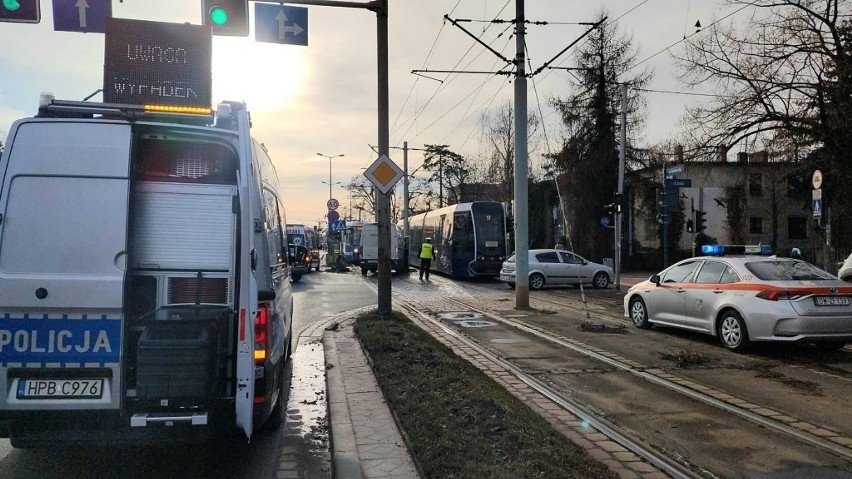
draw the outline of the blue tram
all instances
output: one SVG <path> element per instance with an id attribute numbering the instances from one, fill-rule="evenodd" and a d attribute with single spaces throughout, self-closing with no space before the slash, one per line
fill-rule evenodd
<path id="1" fill-rule="evenodd" d="M 341 232 L 341 252 L 346 260 L 352 264 L 359 265 L 361 256 L 360 245 L 363 228 L 366 223 L 362 221 L 349 221 L 346 226 Z"/>
<path id="2" fill-rule="evenodd" d="M 436 257 L 430 269 L 456 278 L 497 277 L 507 254 L 504 206 L 499 202 L 485 201 L 477 202 L 457 204 L 414 216 L 409 218 L 410 237 L 409 260 L 411 265 L 417 267 L 420 263 L 419 257 L 420 247 L 426 237 L 431 237 Z"/>

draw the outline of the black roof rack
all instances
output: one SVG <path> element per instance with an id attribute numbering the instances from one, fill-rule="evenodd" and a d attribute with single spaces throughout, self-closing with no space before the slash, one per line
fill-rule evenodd
<path id="1" fill-rule="evenodd" d="M 148 109 L 141 105 L 136 105 L 109 103 L 100 103 L 80 101 L 70 101 L 48 98 L 43 100 L 39 106 L 37 117 L 86 118 L 93 118 L 98 114 L 105 118 L 116 118 L 130 121 L 147 120 L 161 120 L 169 122 L 207 126 L 213 124 L 214 116 L 212 111 L 208 109 L 208 113 L 188 113 L 169 111 L 155 111 Z"/>

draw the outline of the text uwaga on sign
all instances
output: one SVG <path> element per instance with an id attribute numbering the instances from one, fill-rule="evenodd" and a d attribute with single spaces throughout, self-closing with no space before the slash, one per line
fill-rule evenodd
<path id="1" fill-rule="evenodd" d="M 108 18 L 106 26 L 104 81 L 104 102 L 137 105 L 151 104 L 210 108 L 211 104 L 212 75 L 211 71 L 212 39 L 210 28 L 198 25 L 166 23 L 116 18 Z"/>

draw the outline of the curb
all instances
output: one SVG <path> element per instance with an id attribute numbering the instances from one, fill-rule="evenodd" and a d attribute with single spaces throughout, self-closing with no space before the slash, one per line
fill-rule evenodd
<path id="1" fill-rule="evenodd" d="M 332 458 L 332 478 L 363 479 L 352 422 L 345 392 L 341 370 L 333 331 L 325 330 L 322 335 L 322 340 L 325 358 L 326 370 L 326 384 L 330 422 L 329 429 L 331 438 Z"/>

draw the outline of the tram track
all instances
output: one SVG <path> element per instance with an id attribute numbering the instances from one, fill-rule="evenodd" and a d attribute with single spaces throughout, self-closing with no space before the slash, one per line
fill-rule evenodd
<path id="1" fill-rule="evenodd" d="M 852 383 L 852 371 L 825 364 L 806 358 L 801 355 L 790 355 L 776 349 L 773 353 L 772 359 L 791 366 L 801 366 L 804 362 L 814 374 L 828 375 L 840 380 Z M 536 300 L 560 308 L 585 308 L 589 302 L 572 298 L 564 293 L 560 294 L 554 291 L 545 291 L 543 295 L 537 295 Z M 602 305 L 597 302 L 597 297 L 592 303 L 595 308 L 595 312 L 589 312 L 589 316 L 599 320 L 607 320 L 626 327 L 633 327 L 632 321 L 620 314 L 615 314 L 605 310 L 601 311 Z M 622 306 L 620 297 L 617 302 L 606 298 L 604 301 L 621 311 Z M 850 351 L 850 344 L 844 348 Z"/>
<path id="2" fill-rule="evenodd" d="M 507 318 L 485 309 L 476 301 L 454 297 L 442 299 L 446 308 L 456 308 L 460 311 L 475 311 L 490 319 L 504 325 L 599 362 L 612 369 L 624 372 L 647 382 L 726 413 L 829 453 L 848 461 L 852 460 L 852 440 L 836 432 L 823 429 L 806 429 L 812 426 L 803 421 L 775 411 L 768 407 L 738 400 L 727 393 L 640 363 L 515 318 Z M 615 424 L 602 418 L 600 414 L 581 405 L 544 381 L 526 372 L 519 366 L 499 356 L 467 335 L 441 322 L 441 320 L 414 308 L 413 312 L 448 334 L 453 334 L 470 347 L 515 374 L 518 378 L 615 441 L 673 477 L 707 477 L 705 470 L 702 474 L 696 473 L 694 465 L 685 464 L 677 458 L 672 458 L 621 429 Z M 600 314 L 602 318 L 613 319 L 611 315 Z"/>
<path id="3" fill-rule="evenodd" d="M 602 362 L 613 368 L 627 372 L 650 382 L 674 391 L 698 401 L 715 407 L 768 428 L 790 435 L 804 442 L 821 447 L 846 458 L 852 460 L 852 449 L 813 435 L 789 426 L 785 423 L 768 418 L 763 415 L 753 413 L 751 410 L 720 400 L 710 395 L 667 378 L 668 374 L 664 375 L 654 372 L 652 368 L 644 366 L 638 367 L 634 361 L 624 361 L 614 355 L 598 353 L 594 348 L 579 341 L 557 336 L 548 331 L 538 327 L 525 324 L 521 321 L 505 319 L 489 312 L 479 311 L 493 320 L 498 321 Z M 468 307 L 472 306 L 460 300 L 459 303 Z M 707 386 L 696 385 L 702 389 L 711 389 Z"/>
<path id="4" fill-rule="evenodd" d="M 564 409 L 572 414 L 577 418 L 662 471 L 671 477 L 679 479 L 697 479 L 706 477 L 693 471 L 690 467 L 654 450 L 621 430 L 618 426 L 600 417 L 585 407 L 556 390 L 537 378 L 527 373 L 512 363 L 494 354 L 483 346 L 459 333 L 439 320 L 415 307 L 406 303 L 405 307 L 409 314 L 414 315 L 440 329 L 446 334 L 456 338 L 481 355 L 509 371 L 520 380 Z"/>

